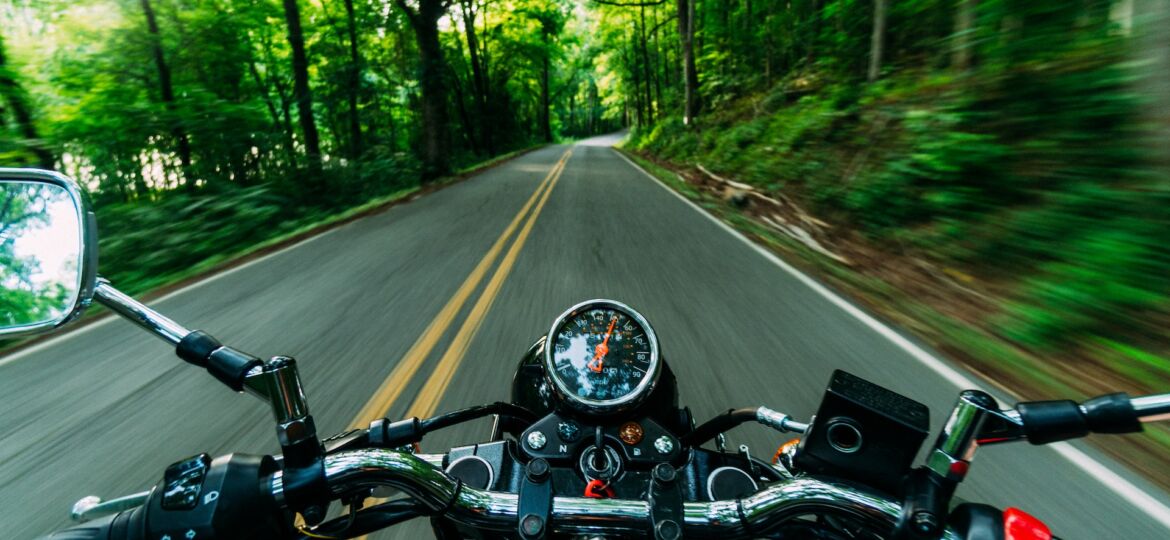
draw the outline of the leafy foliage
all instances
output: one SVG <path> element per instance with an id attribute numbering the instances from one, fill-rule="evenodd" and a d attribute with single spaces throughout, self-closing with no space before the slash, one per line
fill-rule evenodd
<path id="1" fill-rule="evenodd" d="M 633 147 L 680 164 L 697 164 L 764 189 L 783 190 L 857 230 L 885 250 L 911 253 L 991 284 L 1002 302 L 986 322 L 990 330 L 1017 346 L 1047 355 L 1109 358 L 1116 373 L 1136 373 L 1153 363 L 1170 370 L 1166 323 L 1170 318 L 1169 260 L 1163 247 L 1170 226 L 1164 125 L 1157 123 L 1170 103 L 1165 67 L 1170 45 L 1163 30 L 1170 14 L 1151 6 L 1108 1 L 1077 4 L 1055 1 L 982 0 L 894 2 L 888 8 L 878 80 L 866 80 L 867 65 L 876 54 L 876 12 L 869 1 L 837 0 L 780 5 L 743 0 L 721 4 L 697 2 L 700 90 L 707 105 L 695 126 L 680 122 L 682 102 L 670 88 L 651 94 L 651 109 L 634 116 Z M 640 57 L 617 57 L 627 103 L 646 108 Z M 638 47 L 634 34 L 606 34 L 613 48 Z M 632 18 L 631 10 L 614 8 L 610 16 Z"/>

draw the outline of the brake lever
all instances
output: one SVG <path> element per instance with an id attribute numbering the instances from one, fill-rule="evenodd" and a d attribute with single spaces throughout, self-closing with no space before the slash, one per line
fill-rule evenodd
<path id="1" fill-rule="evenodd" d="M 150 491 L 145 491 L 105 501 L 96 496 L 87 496 L 75 502 L 71 510 L 71 519 L 76 522 L 83 523 L 96 518 L 116 513 L 143 505 L 149 497 Z"/>

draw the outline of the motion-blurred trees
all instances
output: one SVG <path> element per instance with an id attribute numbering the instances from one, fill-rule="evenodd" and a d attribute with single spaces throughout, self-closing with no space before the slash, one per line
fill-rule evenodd
<path id="1" fill-rule="evenodd" d="M 1170 230 L 1170 145 L 1166 144 L 1170 96 L 1170 4 L 1164 0 L 906 0 L 830 0 L 786 2 L 694 0 L 694 45 L 702 110 L 696 122 L 687 98 L 684 19 L 692 19 L 686 1 L 590 0 L 601 26 L 597 36 L 606 52 L 595 59 L 620 80 L 613 86 L 635 129 L 632 146 L 685 165 L 700 162 L 709 169 L 807 202 L 812 208 L 889 251 L 931 262 L 988 287 L 980 302 L 995 297 L 982 329 L 1029 351 L 1090 359 L 1120 372 L 1170 374 L 1166 321 L 1170 321 L 1170 260 L 1163 246 Z M 679 19 L 673 29 L 655 24 L 669 17 Z"/>
<path id="2" fill-rule="evenodd" d="M 580 64 L 569 52 L 577 43 L 576 30 L 565 30 L 575 4 L 568 0 L 122 0 L 14 0 L 0 10 L 0 67 L 0 156 L 4 165 L 37 164 L 65 171 L 91 188 L 98 202 L 152 201 L 178 192 L 207 193 L 265 184 L 305 205 L 320 205 L 447 174 L 455 167 L 536 142 L 553 140 L 562 132 L 614 127 L 600 122 L 602 96 L 590 98 Z M 582 97 L 595 109 L 590 122 L 577 122 Z"/>

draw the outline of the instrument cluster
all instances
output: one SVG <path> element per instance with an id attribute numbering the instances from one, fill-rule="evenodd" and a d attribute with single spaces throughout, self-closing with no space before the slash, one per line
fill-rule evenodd
<path id="1" fill-rule="evenodd" d="M 581 412 L 604 415 L 631 410 L 643 402 L 652 391 L 662 371 L 657 338 L 649 323 L 642 315 L 620 302 L 598 299 L 580 303 L 570 308 L 555 320 L 549 332 L 545 349 L 545 371 L 555 391 L 567 405 Z"/>

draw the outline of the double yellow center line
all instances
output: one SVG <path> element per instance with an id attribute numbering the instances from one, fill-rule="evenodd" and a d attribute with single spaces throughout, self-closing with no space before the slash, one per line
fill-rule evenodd
<path id="1" fill-rule="evenodd" d="M 423 364 L 503 250 L 507 241 L 524 220 L 524 225 L 508 249 L 504 257 L 436 366 L 408 409 L 407 416 L 427 417 L 433 415 L 444 393 L 499 292 L 572 153 L 568 149 L 550 171 L 501 235 L 446 304 L 380 386 L 378 390 L 361 410 L 352 423 L 354 427 L 366 427 L 374 420 L 385 416 Z"/>

